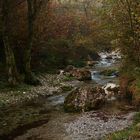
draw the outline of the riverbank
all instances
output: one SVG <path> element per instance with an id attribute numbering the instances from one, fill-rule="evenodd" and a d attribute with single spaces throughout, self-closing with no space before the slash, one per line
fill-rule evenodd
<path id="1" fill-rule="evenodd" d="M 122 92 L 124 97 L 127 98 L 138 112 L 140 111 L 140 80 L 139 71 L 136 67 L 130 66 L 132 67 L 122 69 L 120 80 L 120 84 L 121 92 Z M 107 140 L 123 140 L 121 139 L 130 140 L 139 140 L 140 138 L 140 113 L 138 113 L 134 116 L 133 123 L 130 127 L 121 131 L 116 132 L 112 134 L 111 134 L 104 139 Z M 133 68 L 133 72 L 132 70 Z"/>
<path id="2" fill-rule="evenodd" d="M 29 129 L 33 127 L 37 127 L 37 126 L 47 122 L 49 119 L 49 110 L 46 110 L 46 108 L 44 104 L 46 99 L 47 98 L 54 95 L 58 95 L 61 93 L 71 90 L 73 85 L 72 84 L 68 82 L 69 78 L 65 76 L 61 76 L 56 74 L 44 74 L 39 76 L 40 81 L 41 79 L 42 86 L 36 86 L 38 87 L 23 85 L 20 87 L 15 88 L 17 89 L 8 88 L 1 90 L 0 95 L 0 137 L 2 140 L 6 140 L 11 139 L 16 136 L 23 133 L 26 129 Z"/>
<path id="3" fill-rule="evenodd" d="M 29 139 L 54 140 L 87 140 L 94 139 L 96 140 L 103 139 L 103 137 L 112 133 L 126 129 L 133 124 L 133 118 L 136 112 L 134 106 L 117 97 L 119 93 L 117 89 L 117 94 L 109 94 L 111 97 L 100 109 L 88 112 L 74 113 L 66 113 L 64 109 L 64 104 L 65 98 L 78 88 L 87 86 L 92 87 L 99 86 L 102 88 L 107 87 L 103 90 L 105 90 L 105 94 L 108 94 L 107 88 L 111 86 L 115 87 L 118 83 L 118 76 L 114 70 L 116 71 L 120 62 L 118 59 L 109 59 L 105 57 L 101 58 L 101 60 L 97 62 L 94 66 L 88 69 L 91 73 L 92 80 L 86 81 L 80 81 L 76 80 L 76 78 L 65 75 L 65 71 L 59 72 L 62 74 L 52 74 L 54 75 L 47 74 L 39 75 L 39 79 L 42 81 L 42 86 L 22 88 L 14 90 L 11 89 L 0 93 L 2 104 L 0 107 L 3 109 L 0 113 L 1 119 L 0 130 L 1 140 L 25 140 Z M 112 68 L 114 69 L 106 73 L 102 73 L 102 71 L 107 70 Z M 76 72 L 80 72 L 76 68 Z"/>

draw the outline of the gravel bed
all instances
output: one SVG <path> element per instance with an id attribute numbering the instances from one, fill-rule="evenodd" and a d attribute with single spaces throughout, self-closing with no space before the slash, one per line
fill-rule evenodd
<path id="1" fill-rule="evenodd" d="M 123 115 L 111 115 L 104 112 L 97 112 L 91 111 L 93 112 L 84 113 L 77 119 L 75 121 L 68 123 L 65 124 L 66 131 L 72 140 L 99 140 L 104 139 L 102 138 L 108 134 L 112 133 L 116 131 L 122 130 L 126 128 L 131 125 L 132 125 L 133 119 L 133 117 L 135 113 L 130 113 Z"/>

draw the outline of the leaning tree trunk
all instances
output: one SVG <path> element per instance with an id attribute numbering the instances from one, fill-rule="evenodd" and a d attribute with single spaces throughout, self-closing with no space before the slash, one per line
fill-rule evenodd
<path id="1" fill-rule="evenodd" d="M 25 83 L 32 85 L 39 85 L 40 83 L 40 82 L 33 74 L 31 70 L 31 52 L 33 44 L 34 32 L 33 33 L 34 27 L 34 14 L 35 10 L 33 4 L 34 4 L 34 0 L 27 0 L 28 8 L 28 43 L 24 53 L 24 65 L 25 79 Z"/>
<path id="2" fill-rule="evenodd" d="M 7 67 L 8 81 L 10 85 L 10 86 L 14 86 L 18 84 L 18 79 L 19 79 L 15 59 L 14 54 L 9 42 L 9 15 L 10 11 L 9 0 L 3 0 L 2 3 L 2 34 L 5 51 L 5 54 Z"/>

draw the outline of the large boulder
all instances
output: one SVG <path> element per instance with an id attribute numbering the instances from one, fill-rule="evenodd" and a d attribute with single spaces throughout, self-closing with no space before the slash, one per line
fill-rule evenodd
<path id="1" fill-rule="evenodd" d="M 77 79 L 78 80 L 82 81 L 87 80 L 91 80 L 91 73 L 88 69 L 82 68 L 80 69 L 76 69 L 72 71 L 71 70 L 71 75 Z"/>
<path id="2" fill-rule="evenodd" d="M 106 97 L 105 91 L 100 87 L 96 87 L 82 86 L 84 87 L 80 87 L 74 90 L 65 98 L 64 107 L 65 111 L 70 112 L 75 112 L 88 111 L 94 109 L 98 109 L 102 107 L 104 104 L 106 99 L 105 95 Z"/>
<path id="3" fill-rule="evenodd" d="M 87 80 L 91 80 L 91 74 L 90 70 L 89 70 L 85 68 L 76 68 L 72 66 L 68 66 L 65 70 L 65 75 L 66 75 L 74 77 L 78 80 L 82 81 Z"/>

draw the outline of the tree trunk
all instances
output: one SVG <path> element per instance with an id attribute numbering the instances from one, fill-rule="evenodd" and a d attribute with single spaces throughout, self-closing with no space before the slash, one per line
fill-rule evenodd
<path id="1" fill-rule="evenodd" d="M 9 1 L 7 0 L 3 0 L 2 3 L 2 36 L 5 50 L 5 54 L 7 67 L 8 81 L 10 85 L 10 86 L 14 86 L 18 84 L 19 77 L 17 76 L 19 76 L 17 70 L 14 54 L 9 42 L 9 15 L 10 11 L 9 8 L 10 10 Z"/>
<path id="2" fill-rule="evenodd" d="M 5 53 L 7 66 L 8 80 L 8 81 L 11 87 L 12 86 L 16 86 L 18 83 L 19 79 L 16 65 L 15 60 L 14 54 L 12 49 L 9 44 L 9 40 L 8 36 L 3 36 L 3 40 L 5 49 Z"/>
<path id="3" fill-rule="evenodd" d="M 28 43 L 24 53 L 24 67 L 25 77 L 25 81 L 27 84 L 34 85 L 39 85 L 40 83 L 40 82 L 33 74 L 31 70 L 31 52 L 33 44 L 34 32 L 33 34 L 34 26 L 34 17 L 33 13 L 34 15 L 33 11 L 34 13 L 33 4 L 33 0 L 27 0 L 28 8 Z"/>

